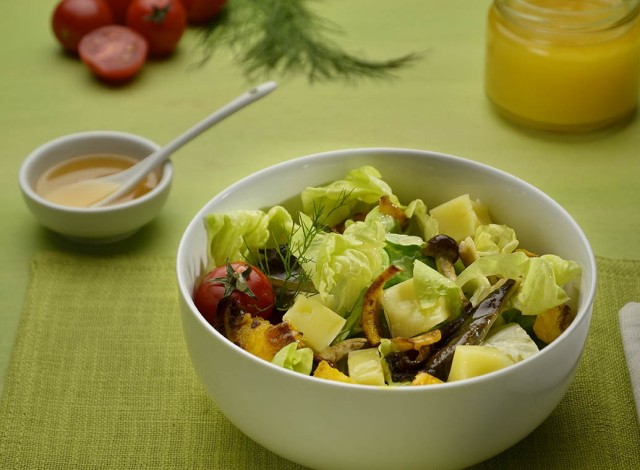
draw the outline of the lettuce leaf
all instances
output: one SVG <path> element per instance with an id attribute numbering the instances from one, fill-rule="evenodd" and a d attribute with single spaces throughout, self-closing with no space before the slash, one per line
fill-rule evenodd
<path id="1" fill-rule="evenodd" d="M 409 222 L 408 226 L 405 230 L 407 234 L 416 235 L 427 241 L 439 234 L 439 229 L 437 220 L 429 215 L 428 212 L 427 207 L 423 201 L 419 199 L 411 201 L 405 209 L 405 215 L 409 218 Z"/>
<path id="2" fill-rule="evenodd" d="M 204 221 L 207 232 L 210 266 L 218 266 L 224 264 L 227 260 L 235 261 L 247 258 L 255 250 L 267 247 L 274 247 L 287 242 L 293 226 L 292 218 L 285 208 L 278 206 L 274 206 L 266 212 L 259 210 L 240 210 L 223 213 L 208 214 Z"/>
<path id="3" fill-rule="evenodd" d="M 415 260 L 413 271 L 414 275 L 413 280 L 416 297 L 418 304 L 423 315 L 427 317 L 431 328 L 445 320 L 456 318 L 460 313 L 462 309 L 462 293 L 460 287 L 453 281 L 421 261 Z"/>
<path id="4" fill-rule="evenodd" d="M 313 351 L 309 348 L 298 348 L 298 343 L 292 342 L 284 347 L 276 353 L 271 362 L 276 365 L 288 369 L 307 375 L 310 375 L 312 369 L 313 359 Z"/>
<path id="5" fill-rule="evenodd" d="M 553 264 L 541 257 L 529 258 L 529 268 L 523 280 L 514 294 L 509 301 L 509 305 L 520 310 L 525 315 L 536 315 L 543 312 L 548 309 L 563 304 L 569 300 L 569 297 L 561 286 L 559 286 L 556 280 Z"/>
<path id="6" fill-rule="evenodd" d="M 476 305 L 491 291 L 491 283 L 488 278 L 490 276 L 496 276 L 509 278 L 517 280 L 524 276 L 528 269 L 529 258 L 525 253 L 521 252 L 506 254 L 498 254 L 482 257 L 475 261 L 463 271 L 460 273 L 455 282 L 470 298 L 472 305 Z"/>
<path id="7" fill-rule="evenodd" d="M 488 277 L 495 276 L 520 280 L 519 284 L 514 294 L 507 303 L 507 307 L 519 309 L 524 315 L 536 315 L 548 309 L 566 303 L 570 298 L 562 287 L 580 274 L 580 266 L 574 262 L 564 260 L 554 255 L 546 255 L 539 257 L 528 257 L 523 251 L 506 254 L 498 254 L 481 257 L 464 270 L 457 278 L 456 284 L 467 293 L 471 293 L 471 301 L 474 306 L 485 297 L 492 287 Z"/>
<path id="8" fill-rule="evenodd" d="M 303 254 L 298 253 L 305 242 L 304 233 L 311 233 L 312 220 L 304 214 L 300 214 L 300 222 L 304 229 L 294 231 L 291 242 L 292 252 L 298 255 L 301 266 L 309 276 L 320 296 L 322 303 L 343 317 L 354 308 L 363 290 L 367 289 L 373 279 L 388 266 L 388 257 L 384 250 L 386 231 L 381 223 L 355 222 L 347 227 L 342 234 L 331 232 L 317 232 Z"/>
<path id="9" fill-rule="evenodd" d="M 303 212 L 308 215 L 315 215 L 324 225 L 334 226 L 358 213 L 368 213 L 377 203 L 381 196 L 389 196 L 392 203 L 399 204 L 397 197 L 393 193 L 391 187 L 381 179 L 381 175 L 378 170 L 370 166 L 364 166 L 357 169 L 351 170 L 344 179 L 335 181 L 325 186 L 306 188 L 301 194 Z"/>
<path id="10" fill-rule="evenodd" d="M 478 226 L 474 235 L 473 239 L 478 255 L 482 257 L 493 254 L 504 253 L 506 254 L 511 253 L 516 249 L 519 243 L 516 237 L 515 231 L 506 225 L 490 224 Z"/>
<path id="11" fill-rule="evenodd" d="M 511 358 L 514 362 L 518 362 L 536 354 L 539 350 L 535 342 L 523 328 L 518 323 L 510 323 L 500 327 L 492 329 L 482 345 L 487 346 L 491 346 L 499 350 Z"/>
<path id="12" fill-rule="evenodd" d="M 386 283 L 385 287 L 387 288 L 404 281 L 413 277 L 413 266 L 416 259 L 435 268 L 435 264 L 432 259 L 423 254 L 422 249 L 425 243 L 423 239 L 417 236 L 389 233 L 385 237 L 386 244 L 384 248 L 389 258 L 389 264 L 393 264 L 403 270 L 397 274 L 390 280 Z"/>

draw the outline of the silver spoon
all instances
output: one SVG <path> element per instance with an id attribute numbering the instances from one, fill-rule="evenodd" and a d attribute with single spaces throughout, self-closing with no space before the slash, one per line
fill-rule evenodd
<path id="1" fill-rule="evenodd" d="M 174 139 L 162 148 L 154 152 L 126 170 L 103 177 L 88 179 L 60 187 L 44 196 L 47 200 L 64 205 L 79 207 L 98 207 L 103 206 L 117 199 L 135 188 L 139 183 L 152 170 L 164 162 L 177 150 L 215 124 L 238 111 L 253 102 L 267 95 L 276 88 L 276 82 L 266 82 L 251 89 L 207 117 Z"/>

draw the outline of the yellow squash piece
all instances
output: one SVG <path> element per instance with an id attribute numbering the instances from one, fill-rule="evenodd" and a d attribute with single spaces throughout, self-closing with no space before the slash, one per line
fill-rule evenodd
<path id="1" fill-rule="evenodd" d="M 229 339 L 245 350 L 267 361 L 271 361 L 277 352 L 287 345 L 297 340 L 299 335 L 296 331 L 292 330 L 289 324 L 285 322 L 273 325 L 268 321 L 259 317 L 252 317 L 250 314 L 244 313 L 239 317 L 234 319 L 233 325 L 230 329 Z"/>
<path id="2" fill-rule="evenodd" d="M 331 366 L 328 362 L 323 360 L 318 365 L 316 369 L 313 374 L 314 377 L 330 380 L 348 383 L 355 383 L 355 381 L 337 369 Z"/>
<path id="3" fill-rule="evenodd" d="M 425 372 L 419 372 L 411 383 L 411 385 L 430 385 L 443 383 L 443 381 L 434 376 L 429 374 Z"/>
<path id="4" fill-rule="evenodd" d="M 536 316 L 533 327 L 534 332 L 540 340 L 548 344 L 555 340 L 569 325 L 573 321 L 573 316 L 568 305 L 562 305 L 547 310 Z"/>

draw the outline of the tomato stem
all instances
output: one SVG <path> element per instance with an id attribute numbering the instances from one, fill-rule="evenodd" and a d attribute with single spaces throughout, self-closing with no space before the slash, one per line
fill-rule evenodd
<path id="1" fill-rule="evenodd" d="M 152 6 L 152 10 L 150 14 L 145 17 L 148 21 L 158 24 L 160 24 L 164 22 L 171 8 L 171 3 L 169 3 L 163 7 L 159 7 L 155 5 Z"/>
<path id="2" fill-rule="evenodd" d="M 244 271 L 240 272 L 234 270 L 229 260 L 226 260 L 226 276 L 209 279 L 205 282 L 212 283 L 218 283 L 224 286 L 223 298 L 229 298 L 234 291 L 237 291 L 246 295 L 253 299 L 258 299 L 248 284 L 248 281 L 252 271 L 251 265 L 246 265 L 246 269 Z"/>

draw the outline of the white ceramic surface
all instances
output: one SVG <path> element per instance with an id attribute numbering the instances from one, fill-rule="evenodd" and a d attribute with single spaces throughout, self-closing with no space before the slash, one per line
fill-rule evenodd
<path id="1" fill-rule="evenodd" d="M 427 151 L 377 148 L 336 151 L 299 158 L 262 170 L 223 190 L 197 213 L 183 235 L 177 255 L 177 272 L 184 334 L 194 369 L 213 400 L 230 421 L 253 440 L 287 459 L 317 469 L 463 468 L 496 455 L 524 438 L 548 417 L 566 393 L 578 365 L 588 332 L 596 283 L 596 265 L 589 243 L 578 225 L 564 209 L 536 188 L 510 175 L 472 161 Z M 578 316 L 561 337 L 537 355 L 506 369 L 465 381 L 423 387 L 379 388 L 319 380 L 277 367 L 243 351 L 225 339 L 200 316 L 191 299 L 194 283 L 206 262 L 206 235 L 202 219 L 206 213 L 245 208 L 262 208 L 292 200 L 306 186 L 324 184 L 344 176 L 348 170 L 366 164 L 376 166 L 403 202 L 421 196 L 430 207 L 466 192 L 488 204 L 494 221 L 510 224 L 520 236 L 522 246 L 539 253 L 551 252 L 583 264 Z"/>
<path id="2" fill-rule="evenodd" d="M 103 207 L 85 208 L 68 207 L 53 203 L 45 199 L 35 192 L 34 188 L 37 180 L 47 169 L 60 162 L 73 157 L 95 153 L 110 153 L 126 155 L 138 159 L 142 159 L 159 148 L 158 144 L 139 136 L 126 133 L 110 131 L 90 131 L 67 135 L 44 144 L 33 151 L 24 161 L 19 171 L 19 185 L 28 208 L 42 225 L 68 238 L 88 243 L 103 243 L 115 241 L 128 237 L 155 218 L 162 208 L 169 194 L 173 173 L 171 162 L 166 162 L 162 168 L 162 175 L 158 185 L 145 195 L 126 202 Z"/>

